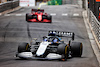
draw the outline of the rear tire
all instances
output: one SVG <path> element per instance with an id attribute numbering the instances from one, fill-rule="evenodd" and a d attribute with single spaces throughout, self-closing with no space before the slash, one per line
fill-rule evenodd
<path id="1" fill-rule="evenodd" d="M 18 53 L 25 52 L 30 52 L 30 47 L 28 43 L 23 43 L 19 45 L 18 48 Z"/>
<path id="2" fill-rule="evenodd" d="M 72 55 L 71 53 L 72 57 L 81 57 L 83 49 L 82 43 L 78 42 L 72 42 L 71 45 L 71 51 Z"/>

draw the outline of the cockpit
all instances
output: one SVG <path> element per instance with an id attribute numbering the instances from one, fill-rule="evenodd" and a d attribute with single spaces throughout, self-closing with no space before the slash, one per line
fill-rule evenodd
<path id="1" fill-rule="evenodd" d="M 46 41 L 54 43 L 59 43 L 61 40 L 61 38 L 59 38 L 55 36 L 56 37 L 52 36 L 47 36 L 49 37 L 44 36 L 43 39 L 43 41 Z"/>

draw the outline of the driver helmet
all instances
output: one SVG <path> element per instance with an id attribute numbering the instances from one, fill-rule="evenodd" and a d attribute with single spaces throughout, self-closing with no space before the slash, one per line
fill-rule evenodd
<path id="1" fill-rule="evenodd" d="M 55 44 L 57 41 L 56 37 L 53 41 Z"/>

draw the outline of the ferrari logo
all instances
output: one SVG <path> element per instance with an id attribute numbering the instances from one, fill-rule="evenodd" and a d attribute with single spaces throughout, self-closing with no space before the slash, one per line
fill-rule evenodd
<path id="1" fill-rule="evenodd" d="M 38 20 L 41 21 L 42 20 L 42 16 L 40 15 L 38 15 Z"/>

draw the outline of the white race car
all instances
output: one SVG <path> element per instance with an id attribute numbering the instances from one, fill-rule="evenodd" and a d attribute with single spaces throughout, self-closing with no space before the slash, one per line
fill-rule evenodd
<path id="1" fill-rule="evenodd" d="M 24 43 L 19 45 L 18 48 L 18 52 L 16 53 L 16 57 L 18 57 L 22 59 L 38 59 L 47 60 L 45 59 L 50 60 L 55 60 L 53 59 L 57 60 L 61 60 L 65 61 L 66 60 L 70 57 L 81 57 L 82 53 L 82 49 L 83 49 L 82 43 L 78 42 L 74 42 L 74 35 L 75 37 L 74 33 L 70 32 L 55 31 L 49 31 L 48 36 L 44 36 L 42 42 L 38 42 L 36 39 L 32 40 L 31 44 L 29 46 L 29 43 Z M 65 43 L 62 39 L 63 37 L 70 38 L 72 39 L 70 41 L 69 39 L 67 43 Z"/>

